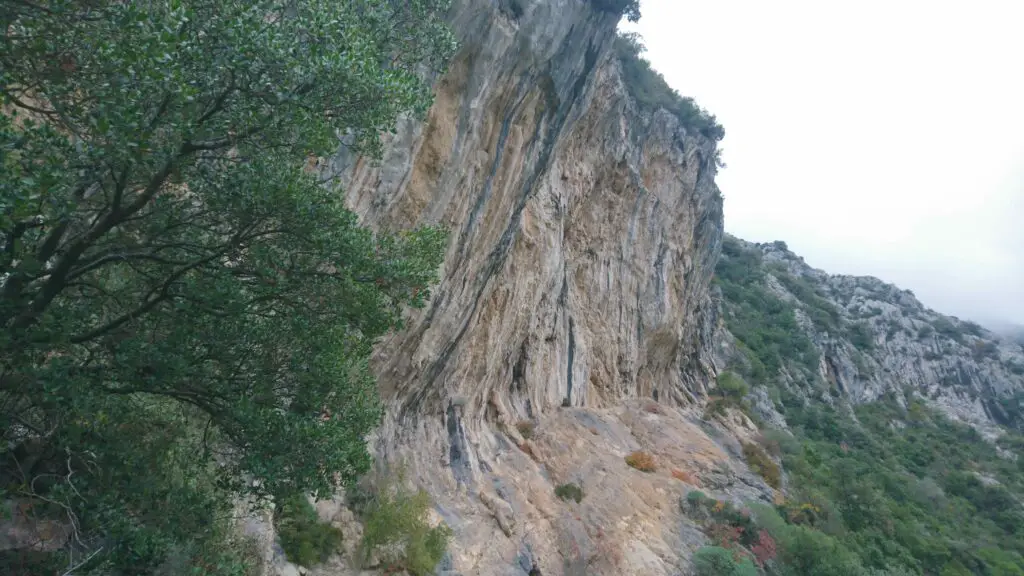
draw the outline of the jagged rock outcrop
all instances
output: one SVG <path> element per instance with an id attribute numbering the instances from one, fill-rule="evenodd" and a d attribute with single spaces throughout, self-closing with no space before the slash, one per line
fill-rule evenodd
<path id="1" fill-rule="evenodd" d="M 729 238 L 728 243 L 757 257 L 759 272 L 764 275 L 763 285 L 775 295 L 793 306 L 801 330 L 809 337 L 820 356 L 818 368 L 804 375 L 792 367 L 783 373 L 782 384 L 806 394 L 816 392 L 808 377 L 816 377 L 853 403 L 870 402 L 889 392 L 902 402 L 909 393 L 920 397 L 952 418 L 972 424 L 985 434 L 998 435 L 1000 426 L 1021 426 L 1019 400 L 1024 396 L 1024 346 L 1008 338 L 1001 337 L 973 323 L 945 316 L 923 306 L 912 293 L 872 277 L 834 275 L 812 268 L 780 242 L 757 244 Z M 735 363 L 737 356 L 732 336 L 722 322 L 718 336 L 720 366 Z M 759 413 L 776 422 L 778 414 L 762 405 Z M 724 299 L 721 305 L 727 310 L 735 304 Z"/>

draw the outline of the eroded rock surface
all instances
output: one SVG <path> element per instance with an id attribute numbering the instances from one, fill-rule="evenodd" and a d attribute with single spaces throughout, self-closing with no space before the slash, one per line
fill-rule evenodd
<path id="1" fill-rule="evenodd" d="M 582 0 L 518 0 L 512 3 L 462 0 L 454 4 L 450 17 L 462 46 L 448 73 L 436 82 L 436 101 L 425 122 L 406 121 L 389 140 L 382 163 L 372 163 L 343 151 L 324 168 L 339 176 L 347 201 L 368 226 L 395 230 L 423 224 L 442 224 L 452 231 L 441 282 L 427 308 L 412 315 L 407 329 L 382 343 L 375 361 L 388 414 L 373 443 L 380 461 L 405 464 L 413 482 L 428 489 L 438 502 L 438 513 L 456 532 L 450 571 L 466 574 L 522 574 L 536 564 L 543 573 L 670 574 L 681 564 L 685 551 L 677 502 L 682 487 L 665 472 L 648 476 L 625 467 L 624 454 L 646 442 L 658 453 L 676 453 L 683 467 L 690 452 L 729 467 L 730 457 L 713 443 L 689 443 L 704 433 L 683 418 L 653 428 L 649 418 L 623 410 L 622 402 L 645 397 L 670 409 L 695 403 L 714 376 L 709 347 L 714 315 L 707 292 L 722 237 L 722 200 L 715 183 L 715 142 L 685 127 L 669 112 L 642 113 L 629 95 L 611 49 L 618 17 Z M 582 506 L 569 506 L 554 498 L 554 486 L 574 479 L 589 493 Z M 538 436 L 524 445 L 514 425 L 529 418 L 540 423 Z M 596 560 L 608 546 L 616 560 Z M 517 446 L 532 446 L 536 462 Z"/>

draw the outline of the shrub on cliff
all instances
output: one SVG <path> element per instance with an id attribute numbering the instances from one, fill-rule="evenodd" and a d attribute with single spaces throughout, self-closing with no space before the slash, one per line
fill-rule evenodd
<path id="1" fill-rule="evenodd" d="M 622 67 L 623 81 L 641 109 L 653 112 L 659 108 L 663 108 L 677 117 L 683 126 L 697 131 L 706 137 L 716 141 L 723 140 L 725 133 L 723 127 L 718 123 L 715 117 L 698 106 L 692 98 L 682 96 L 675 90 L 669 86 L 662 75 L 651 67 L 651 63 L 642 56 L 645 49 L 637 34 L 620 34 L 615 40 L 615 50 Z"/>
<path id="2" fill-rule="evenodd" d="M 3 4 L 4 41 L 0 56 L 0 307 L 0 486 L 13 486 L 40 505 L 54 502 L 76 528 L 63 563 L 69 573 L 151 574 L 173 555 L 188 561 L 178 573 L 224 574 L 233 570 L 215 541 L 234 497 L 330 492 L 365 470 L 370 460 L 363 438 L 380 419 L 379 401 L 368 362 L 374 343 L 400 324 L 405 308 L 424 304 L 442 258 L 446 235 L 436 227 L 381 235 L 359 225 L 357 217 L 305 167 L 336 151 L 341 133 L 355 151 L 375 153 L 400 114 L 422 115 L 430 105 L 430 86 L 421 73 L 442 68 L 454 45 L 444 23 L 447 0 L 349 2 L 198 0 L 109 1 L 46 0 Z"/>
<path id="3" fill-rule="evenodd" d="M 745 396 L 749 393 L 749 386 L 736 374 L 730 371 L 724 371 L 718 375 L 716 380 L 717 386 L 721 394 L 728 397 L 737 398 L 741 398 Z"/>
<path id="4" fill-rule="evenodd" d="M 579 485 L 572 483 L 568 483 L 557 486 L 555 489 L 556 496 L 563 500 L 572 500 L 579 504 L 583 498 L 583 490 Z"/>
<path id="5" fill-rule="evenodd" d="M 656 463 L 654 457 L 649 453 L 642 451 L 635 451 L 625 457 L 625 462 L 632 468 L 645 472 L 654 472 L 656 469 Z"/>
<path id="6" fill-rule="evenodd" d="M 761 447 L 753 443 L 744 442 L 742 446 L 744 456 L 752 471 L 760 475 L 772 487 L 778 489 L 781 485 L 781 470 L 778 464 L 775 463 Z"/>
<path id="7" fill-rule="evenodd" d="M 428 512 L 431 505 L 430 497 L 424 490 L 410 491 L 404 486 L 400 475 L 396 477 L 385 479 L 372 488 L 373 493 L 363 515 L 363 537 L 360 549 L 363 565 L 369 564 L 375 558 L 379 567 L 389 570 L 405 570 L 414 576 L 424 576 L 432 573 L 443 557 L 452 534 L 451 530 L 444 523 L 431 527 L 428 520 Z"/>
<path id="8" fill-rule="evenodd" d="M 296 494 L 282 500 L 276 509 L 274 521 L 281 544 L 289 561 L 307 567 L 323 562 L 336 551 L 341 542 L 342 536 L 341 531 L 326 523 L 320 522 L 315 509 L 302 494 Z"/>
<path id="9" fill-rule="evenodd" d="M 873 330 L 869 324 L 865 322 L 857 322 L 847 327 L 847 337 L 854 346 L 859 350 L 866 351 L 870 351 L 875 348 L 874 335 Z"/>
<path id="10" fill-rule="evenodd" d="M 706 546 L 697 550 L 694 554 L 692 560 L 696 576 L 758 576 L 758 570 L 749 558 L 736 552 L 738 551 L 715 546 Z"/>

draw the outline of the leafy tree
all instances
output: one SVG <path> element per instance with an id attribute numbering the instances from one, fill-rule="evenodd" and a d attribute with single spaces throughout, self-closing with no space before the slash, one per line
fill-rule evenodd
<path id="1" fill-rule="evenodd" d="M 440 261 L 446 234 L 430 227 L 393 234 L 367 231 L 308 166 L 337 147 L 338 137 L 359 153 L 379 153 L 379 134 L 394 128 L 397 115 L 425 113 L 431 98 L 423 72 L 442 69 L 455 45 L 441 18 L 448 0 L 326 2 L 318 0 L 155 0 L 147 2 L 47 0 L 4 3 L 0 71 L 0 369 L 0 483 L 15 497 L 46 504 L 75 527 L 73 561 L 89 558 L 81 569 L 134 574 L 157 569 L 178 549 L 200 573 L 228 573 L 231 562 L 217 560 L 220 519 L 229 493 L 256 497 L 328 492 L 358 476 L 370 463 L 363 436 L 379 421 L 380 409 L 367 361 L 374 342 L 400 324 L 404 308 L 424 305 Z"/>

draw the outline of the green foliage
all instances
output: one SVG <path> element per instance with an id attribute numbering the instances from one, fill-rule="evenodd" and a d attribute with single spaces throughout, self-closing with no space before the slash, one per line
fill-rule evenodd
<path id="1" fill-rule="evenodd" d="M 718 375 L 716 380 L 718 389 L 723 395 L 734 398 L 744 398 L 749 392 L 749 388 L 742 378 L 733 372 L 729 371 L 724 371 Z"/>
<path id="2" fill-rule="evenodd" d="M 97 552 L 77 573 L 148 573 L 176 558 L 176 573 L 235 574 L 244 567 L 224 552 L 226 505 L 235 497 L 329 492 L 357 477 L 370 463 L 363 437 L 379 420 L 380 408 L 368 362 L 374 343 L 401 323 L 403 310 L 425 304 L 446 244 L 445 232 L 434 227 L 379 235 L 361 227 L 339 196 L 302 168 L 309 160 L 335 153 L 341 133 L 354 151 L 375 154 L 401 113 L 424 114 L 432 99 L 423 72 L 442 69 L 455 44 L 443 21 L 447 0 L 328 2 L 311 1 L 164 0 L 133 2 L 55 0 L 4 5 L 4 44 L 0 52 L 0 348 L 0 424 L 8 450 L 0 455 L 0 483 L 37 502 L 57 502 L 76 518 L 76 556 Z"/>
<path id="3" fill-rule="evenodd" d="M 834 538 L 816 530 L 803 526 L 788 526 L 786 531 L 780 534 L 772 534 L 780 545 L 779 562 L 782 568 L 778 573 L 785 576 L 859 576 L 862 570 L 858 558 Z"/>
<path id="4" fill-rule="evenodd" d="M 735 551 L 715 546 L 705 546 L 695 552 L 692 559 L 696 576 L 758 576 L 758 571 L 749 557 L 739 557 Z"/>
<path id="5" fill-rule="evenodd" d="M 858 350 L 867 352 L 875 349 L 874 334 L 872 327 L 867 322 L 857 322 L 847 327 L 846 335 L 849 340 Z"/>
<path id="6" fill-rule="evenodd" d="M 777 489 L 781 487 L 781 470 L 778 464 L 772 460 L 762 448 L 754 443 L 744 442 L 742 446 L 744 456 L 752 471 L 758 474 L 772 487 Z"/>
<path id="7" fill-rule="evenodd" d="M 866 566 L 878 569 L 912 568 L 915 572 L 956 574 L 963 567 L 973 574 L 997 573 L 1001 570 L 1024 569 L 1024 540 L 1018 528 L 1024 524 L 1024 512 L 1019 499 L 1024 490 L 1024 474 L 1014 463 L 999 456 L 994 447 L 971 428 L 951 422 L 914 401 L 906 413 L 889 400 L 857 408 L 858 426 L 844 416 L 813 405 L 787 414 L 803 439 L 803 449 L 797 454 L 787 453 L 784 461 L 794 487 L 823 492 L 829 501 L 839 503 L 833 513 L 841 522 L 831 526 L 820 517 L 808 521 L 807 528 L 826 529 L 832 536 L 844 535 L 842 543 Z M 980 551 L 989 549 L 1002 550 L 998 558 Z M 902 420 L 908 425 L 895 430 L 890 423 Z M 980 475 L 997 480 L 998 484 L 984 481 Z M 826 545 L 809 543 L 805 549 Z M 805 517 L 793 514 L 793 520 Z"/>
<path id="8" fill-rule="evenodd" d="M 853 410 L 839 402 L 824 402 L 819 389 L 801 395 L 786 387 L 773 386 L 793 437 L 778 443 L 787 475 L 789 501 L 774 508 L 752 506 L 756 524 L 769 532 L 779 548 L 777 557 L 763 568 L 771 576 L 835 574 L 866 575 L 929 574 L 1020 574 L 1024 567 L 1024 457 L 1008 458 L 972 429 L 942 417 L 914 399 L 903 409 L 892 396 Z M 747 356 L 729 367 L 749 377 L 756 372 L 767 378 L 784 368 L 791 373 L 809 359 L 800 353 L 799 331 L 790 318 L 788 305 L 774 301 L 764 286 L 764 275 L 769 271 L 793 293 L 820 330 L 832 320 L 824 307 L 817 319 L 810 313 L 819 295 L 811 284 L 790 278 L 784 266 L 764 266 L 758 253 L 727 237 L 715 275 L 724 297 L 724 320 Z M 865 321 L 845 327 L 844 333 L 858 349 L 852 357 L 862 375 L 869 375 L 871 364 L 863 354 L 874 347 L 874 327 Z M 982 330 L 953 319 L 941 318 L 919 330 L 919 339 L 933 334 L 962 343 L 970 333 L 983 334 Z M 986 398 L 988 412 L 1008 426 L 1024 421 L 1024 398 Z M 727 519 L 729 506 L 687 501 L 692 515 L 747 531 L 739 519 Z M 770 459 L 753 444 L 742 447 L 752 469 L 763 472 Z M 997 347 L 975 339 L 975 357 L 991 357 L 999 353 Z M 1000 441 L 1003 449 L 1023 453 L 1024 441 L 1010 434 Z M 712 539 L 730 534 L 714 524 L 705 527 Z M 882 321 L 891 339 L 898 328 Z M 945 352 L 928 352 L 925 358 L 942 357 Z"/>
<path id="9" fill-rule="evenodd" d="M 821 295 L 811 281 L 804 277 L 794 277 L 780 267 L 776 267 L 771 271 L 783 286 L 803 304 L 803 310 L 819 330 L 838 333 L 842 322 L 840 314 L 834 305 Z"/>
<path id="10" fill-rule="evenodd" d="M 641 109 L 652 112 L 662 108 L 676 116 L 684 127 L 697 131 L 706 137 L 716 141 L 723 140 L 725 132 L 714 116 L 699 107 L 692 98 L 684 97 L 668 85 L 663 76 L 651 67 L 651 63 L 642 56 L 645 49 L 639 37 L 635 34 L 621 34 L 616 37 L 614 48 L 622 67 L 624 83 Z M 621 0 L 595 0 L 603 2 L 621 2 Z"/>
<path id="11" fill-rule="evenodd" d="M 692 508 L 700 505 L 703 501 L 707 499 L 706 494 L 701 491 L 697 490 L 692 490 L 687 493 L 686 497 L 686 501 L 688 505 Z"/>
<path id="12" fill-rule="evenodd" d="M 777 545 L 778 556 L 768 573 L 780 576 L 815 576 L 819 575 L 852 576 L 861 576 L 864 571 L 857 556 L 836 538 L 806 525 L 789 523 L 782 518 L 775 509 L 759 504 L 752 504 L 751 508 L 757 525 L 769 533 Z"/>
<path id="13" fill-rule="evenodd" d="M 555 489 L 556 496 L 563 500 L 572 500 L 579 504 L 583 498 L 583 491 L 581 487 L 573 483 L 568 483 L 557 486 Z"/>
<path id="14" fill-rule="evenodd" d="M 797 324 L 792 306 L 771 294 L 764 285 L 764 274 L 760 254 L 755 251 L 745 249 L 734 239 L 727 237 L 723 244 L 722 255 L 716 267 L 715 280 L 721 288 L 726 301 L 725 320 L 730 331 L 740 342 L 748 355 L 748 366 L 742 369 L 754 381 L 774 378 L 789 359 L 802 366 L 813 375 L 817 372 L 819 356 L 812 343 Z"/>
<path id="15" fill-rule="evenodd" d="M 283 549 L 291 562 L 308 567 L 324 562 L 341 544 L 342 534 L 337 528 L 319 521 L 316 511 L 304 496 L 296 494 L 282 500 L 275 512 L 275 525 Z"/>
<path id="16" fill-rule="evenodd" d="M 939 317 L 931 323 L 932 326 L 936 333 L 940 335 L 958 342 L 962 342 L 964 333 L 960 328 L 949 319 L 945 317 Z"/>
<path id="17" fill-rule="evenodd" d="M 376 556 L 387 570 L 405 570 L 414 576 L 424 576 L 432 573 L 443 557 L 452 534 L 450 528 L 443 524 L 431 528 L 428 522 L 428 511 L 431 505 L 429 495 L 423 490 L 412 492 L 403 486 L 401 478 L 386 480 L 374 488 L 374 493 L 363 515 L 363 539 L 361 543 L 362 558 L 364 563 Z"/>

